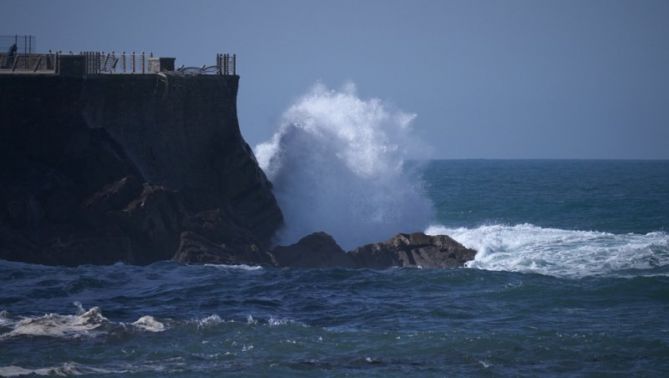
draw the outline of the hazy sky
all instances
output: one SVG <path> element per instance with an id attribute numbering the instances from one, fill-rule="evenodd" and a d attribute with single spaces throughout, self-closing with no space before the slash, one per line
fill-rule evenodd
<path id="1" fill-rule="evenodd" d="M 414 123 L 415 131 L 433 147 L 436 158 L 669 158 L 669 1 L 558 0 L 550 1 L 371 1 L 367 0 L 305 1 L 64 1 L 0 0 L 0 34 L 34 34 L 39 50 L 147 50 L 163 56 L 177 56 L 177 65 L 213 64 L 217 52 L 235 52 L 238 56 L 238 71 L 241 76 L 238 110 L 243 134 L 251 146 L 270 138 L 283 111 L 318 80 L 335 89 L 348 81 L 354 81 L 362 98 L 377 97 L 404 111 L 419 114 Z"/>

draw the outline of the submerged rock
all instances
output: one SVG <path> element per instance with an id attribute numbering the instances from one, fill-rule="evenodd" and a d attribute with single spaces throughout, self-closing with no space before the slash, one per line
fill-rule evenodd
<path id="1" fill-rule="evenodd" d="M 465 247 L 448 236 L 444 235 L 431 236 L 419 232 L 408 234 L 401 233 L 385 242 L 370 244 L 356 248 L 350 254 L 356 266 L 370 268 L 408 267 L 431 268 L 449 268 L 463 266 L 466 262 L 474 259 L 476 251 Z"/>

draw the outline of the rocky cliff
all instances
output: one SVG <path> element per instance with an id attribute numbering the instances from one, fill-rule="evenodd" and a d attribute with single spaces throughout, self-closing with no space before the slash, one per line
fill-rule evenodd
<path id="1" fill-rule="evenodd" d="M 0 242 L 0 259 L 50 264 L 71 265 L 90 263 L 102 264 L 120 261 L 142 264 L 199 251 L 235 250 L 240 256 L 262 262 L 272 258 L 266 253 L 274 233 L 282 223 L 282 215 L 271 192 L 271 185 L 257 164 L 251 150 L 241 137 L 236 112 L 237 76 L 182 76 L 158 74 L 154 75 L 105 75 L 77 78 L 48 75 L 0 75 Z"/>

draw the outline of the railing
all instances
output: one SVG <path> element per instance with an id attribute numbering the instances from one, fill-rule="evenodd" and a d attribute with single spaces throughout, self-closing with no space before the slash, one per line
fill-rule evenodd
<path id="1" fill-rule="evenodd" d="M 0 37 L 0 69 L 5 70 L 11 69 L 13 70 L 20 69 L 27 70 L 33 66 L 33 62 L 26 58 L 33 53 L 33 51 L 36 47 L 36 40 L 34 36 L 24 35 L 4 35 Z"/>
<path id="2" fill-rule="evenodd" d="M 143 52 L 118 53 L 114 52 L 83 51 L 77 54 L 70 51 L 65 53 L 61 51 L 55 52 L 50 52 L 41 54 L 29 53 L 0 53 L 0 73 L 24 73 L 28 72 L 37 73 L 60 73 L 60 57 L 64 56 L 81 57 L 83 61 L 83 74 L 87 75 L 110 74 L 142 74 L 164 72 L 173 72 L 177 74 L 188 75 L 236 75 L 236 54 L 216 54 L 216 64 L 212 66 L 204 65 L 200 67 L 187 67 L 183 66 L 174 70 L 174 58 L 155 58 L 152 53 L 147 54 Z"/>
<path id="3" fill-rule="evenodd" d="M 221 75 L 236 75 L 236 54 L 217 54 L 217 61 L 218 73 Z"/>
<path id="4" fill-rule="evenodd" d="M 116 73 L 127 74 L 143 74 L 153 72 L 149 70 L 149 59 L 153 57 L 153 53 L 146 54 L 145 52 L 137 53 L 136 52 L 126 53 L 125 51 L 118 54 L 114 51 L 110 53 L 90 51 L 80 53 L 85 56 L 86 74 L 112 74 Z"/>
<path id="5" fill-rule="evenodd" d="M 0 35 L 0 52 L 5 53 L 15 48 L 15 53 L 29 54 L 36 50 L 36 40 L 35 36 L 29 35 Z"/>
<path id="6" fill-rule="evenodd" d="M 57 63 L 57 54 L 17 54 L 13 55 L 5 53 L 0 53 L 0 72 L 45 72 L 55 72 Z"/>
<path id="7" fill-rule="evenodd" d="M 203 65 L 202 67 L 190 67 L 182 66 L 177 69 L 177 72 L 186 75 L 236 75 L 236 54 L 229 54 L 216 54 L 216 64 L 212 66 Z"/>
<path id="8" fill-rule="evenodd" d="M 84 51 L 77 54 L 70 51 L 65 53 L 61 51 L 55 52 L 41 54 L 23 53 L 14 54 L 0 53 L 0 73 L 5 72 L 21 72 L 54 73 L 59 71 L 58 68 L 59 56 L 68 55 L 74 56 L 79 55 L 84 57 L 84 70 L 86 74 L 111 74 L 115 73 L 128 74 L 143 74 L 152 72 L 149 67 L 150 59 L 153 58 L 153 53 L 146 54 L 145 52 L 138 53 L 134 52 L 129 53 L 123 52 L 119 54 L 115 52 L 110 53 L 90 51 Z"/>

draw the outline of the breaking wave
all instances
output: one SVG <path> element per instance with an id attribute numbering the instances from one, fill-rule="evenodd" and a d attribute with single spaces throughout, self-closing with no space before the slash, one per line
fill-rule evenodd
<path id="1" fill-rule="evenodd" d="M 151 332 L 161 332 L 165 330 L 166 326 L 151 316 L 142 316 L 136 321 L 129 324 L 112 322 L 103 315 L 100 307 L 93 307 L 87 310 L 83 309 L 79 303 L 74 304 L 80 309 L 76 315 L 52 313 L 39 316 L 14 317 L 5 311 L 0 312 L 0 331 L 6 328 L 10 331 L 0 334 L 0 341 L 18 337 L 48 337 L 70 339 L 75 339 L 83 337 L 94 337 L 106 334 L 115 330 L 133 328 L 139 330 Z"/>
<path id="2" fill-rule="evenodd" d="M 236 324 L 257 325 L 271 327 L 293 325 L 305 327 L 305 324 L 291 319 L 271 316 L 264 318 L 254 318 L 251 314 L 244 319 L 234 319 L 224 320 L 218 314 L 182 321 L 177 321 L 173 319 L 158 319 L 149 315 L 145 315 L 130 323 L 112 321 L 103 315 L 100 307 L 93 307 L 87 310 L 83 309 L 79 303 L 74 304 L 80 309 L 76 315 L 52 313 L 36 316 L 15 316 L 5 311 L 0 311 L 0 342 L 15 338 L 34 337 L 45 337 L 61 339 L 70 339 L 91 338 L 108 335 L 128 332 L 132 333 L 143 332 L 157 333 L 176 328 L 191 327 L 198 329 L 206 329 L 225 324 Z"/>
<path id="3" fill-rule="evenodd" d="M 425 157 L 425 150 L 411 134 L 411 123 L 415 115 L 391 109 L 379 99 L 360 99 L 353 84 L 348 84 L 340 91 L 331 90 L 318 83 L 311 91 L 301 98 L 285 112 L 280 127 L 270 141 L 256 146 L 255 151 L 259 163 L 274 185 L 274 193 L 284 213 L 286 224 L 280 235 L 281 243 L 291 243 L 311 232 L 327 231 L 346 249 L 367 243 L 386 239 L 397 232 L 423 229 L 429 225 L 432 212 L 431 204 L 424 193 L 419 174 L 405 165 L 406 158 Z"/>
<path id="4" fill-rule="evenodd" d="M 123 374 L 129 372 L 126 370 L 113 370 L 98 368 L 87 366 L 73 362 L 66 362 L 58 366 L 39 368 L 26 368 L 14 365 L 6 366 L 0 366 L 0 377 L 11 377 L 34 376 L 74 376 L 100 374 Z"/>
<path id="5" fill-rule="evenodd" d="M 478 251 L 474 260 L 468 263 L 468 267 L 488 270 L 536 273 L 560 277 L 580 277 L 602 275 L 637 276 L 669 275 L 669 235 L 664 232 L 653 232 L 645 234 L 615 234 L 603 232 L 567 230 L 551 228 L 544 228 L 529 224 L 512 225 L 487 225 L 475 228 L 449 228 L 437 225 L 429 227 L 425 232 L 429 234 L 447 234 L 467 247 Z"/>

